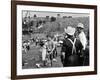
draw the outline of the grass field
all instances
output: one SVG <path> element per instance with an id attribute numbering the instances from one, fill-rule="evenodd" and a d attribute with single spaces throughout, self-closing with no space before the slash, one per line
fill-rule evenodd
<path id="1" fill-rule="evenodd" d="M 48 62 L 47 66 L 43 66 L 42 57 L 42 53 L 40 51 L 40 47 L 39 46 L 37 47 L 33 45 L 31 45 L 31 49 L 29 50 L 27 54 L 23 51 L 22 54 L 22 62 L 25 64 L 21 67 L 24 69 L 32 69 L 37 68 L 36 64 L 38 63 L 42 65 L 41 66 L 42 68 L 47 67 L 51 67 L 49 63 Z M 57 50 L 58 54 L 56 60 L 57 58 L 57 62 L 52 62 L 52 67 L 62 67 L 62 64 L 60 58 L 60 56 L 61 52 L 60 54 L 61 47 L 57 47 Z"/>

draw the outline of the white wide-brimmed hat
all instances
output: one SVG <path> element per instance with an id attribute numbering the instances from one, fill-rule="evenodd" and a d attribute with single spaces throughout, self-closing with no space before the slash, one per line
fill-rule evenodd
<path id="1" fill-rule="evenodd" d="M 78 23 L 77 27 L 80 28 L 84 28 L 84 25 L 82 23 Z"/>
<path id="2" fill-rule="evenodd" d="M 64 28 L 65 33 L 67 33 L 69 35 L 74 35 L 75 31 L 75 28 L 74 28 L 70 26 L 66 27 L 68 28 Z"/>

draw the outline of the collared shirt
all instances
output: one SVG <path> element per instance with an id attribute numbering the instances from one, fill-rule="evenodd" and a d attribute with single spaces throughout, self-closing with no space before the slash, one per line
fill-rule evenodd
<path id="1" fill-rule="evenodd" d="M 83 46 L 83 50 L 85 50 L 87 43 L 87 41 L 85 33 L 82 31 L 79 35 L 79 39 L 81 42 Z"/>

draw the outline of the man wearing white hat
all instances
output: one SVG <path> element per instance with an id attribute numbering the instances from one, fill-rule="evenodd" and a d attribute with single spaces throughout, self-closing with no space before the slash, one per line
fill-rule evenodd
<path id="1" fill-rule="evenodd" d="M 62 48 L 61 53 L 62 51 L 63 61 L 62 62 L 64 67 L 69 66 L 76 66 L 80 65 L 80 63 L 79 60 L 80 62 L 79 57 L 80 51 L 81 51 L 83 47 L 80 41 L 81 40 L 76 39 L 74 36 L 75 32 L 75 28 L 74 28 L 70 26 L 68 26 L 68 27 L 64 29 L 67 36 L 63 41 Z"/>
<path id="2" fill-rule="evenodd" d="M 87 43 L 87 41 L 86 36 L 84 32 L 84 25 L 82 23 L 78 23 L 77 27 L 78 37 L 78 38 L 82 44 L 83 48 L 82 47 L 80 58 L 82 60 L 80 60 L 83 66 L 84 65 L 86 64 L 86 51 L 87 47 L 86 49 Z"/>
<path id="3" fill-rule="evenodd" d="M 81 42 L 83 46 L 83 50 L 85 50 L 87 43 L 87 41 L 85 33 L 83 32 L 84 28 L 84 25 L 82 23 L 78 23 L 77 28 L 78 33 L 78 37 Z"/>

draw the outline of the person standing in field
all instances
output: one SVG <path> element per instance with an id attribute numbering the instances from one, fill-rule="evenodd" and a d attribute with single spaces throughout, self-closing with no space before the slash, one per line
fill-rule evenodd
<path id="1" fill-rule="evenodd" d="M 41 44 L 42 56 L 43 65 L 46 66 L 46 59 L 47 51 L 46 46 L 46 42 L 45 42 Z"/>
<path id="2" fill-rule="evenodd" d="M 68 26 L 66 30 L 65 28 L 65 32 L 67 36 L 66 38 L 65 36 L 65 39 L 63 41 L 61 52 L 63 60 L 63 62 L 62 63 L 64 67 L 73 66 L 79 66 L 80 64 L 80 62 L 79 58 L 80 52 L 81 51 L 83 47 L 80 41 L 81 40 L 79 40 L 74 37 L 75 30 L 76 29 L 71 26 Z"/>
<path id="3" fill-rule="evenodd" d="M 53 43 L 54 47 L 53 52 L 53 61 L 58 61 L 56 60 L 57 54 L 57 44 L 58 44 L 57 40 L 57 36 L 53 38 Z"/>
<path id="4" fill-rule="evenodd" d="M 51 67 L 52 66 L 52 62 L 54 58 L 54 55 L 55 45 L 53 41 L 51 36 L 48 35 L 47 38 L 46 46 L 48 59 L 51 63 Z M 56 60 L 55 59 L 55 61 L 56 61 Z"/>
<path id="5" fill-rule="evenodd" d="M 85 33 L 84 33 L 84 25 L 82 23 L 78 23 L 78 25 L 77 25 L 77 32 L 78 34 L 77 37 L 80 41 L 82 43 L 82 46 L 83 46 L 82 50 L 81 50 L 81 55 L 80 55 L 81 61 L 82 61 L 82 65 L 84 65 L 85 64 L 85 57 L 86 57 L 86 54 L 88 54 L 89 53 L 89 49 L 87 49 L 87 44 L 88 42 L 87 42 L 87 39 Z M 88 52 L 88 53 L 87 53 Z"/>
<path id="6" fill-rule="evenodd" d="M 85 50 L 87 45 L 87 41 L 86 36 L 84 32 L 84 25 L 82 23 L 78 23 L 77 27 L 78 37 L 81 42 L 83 46 L 83 50 Z"/>

